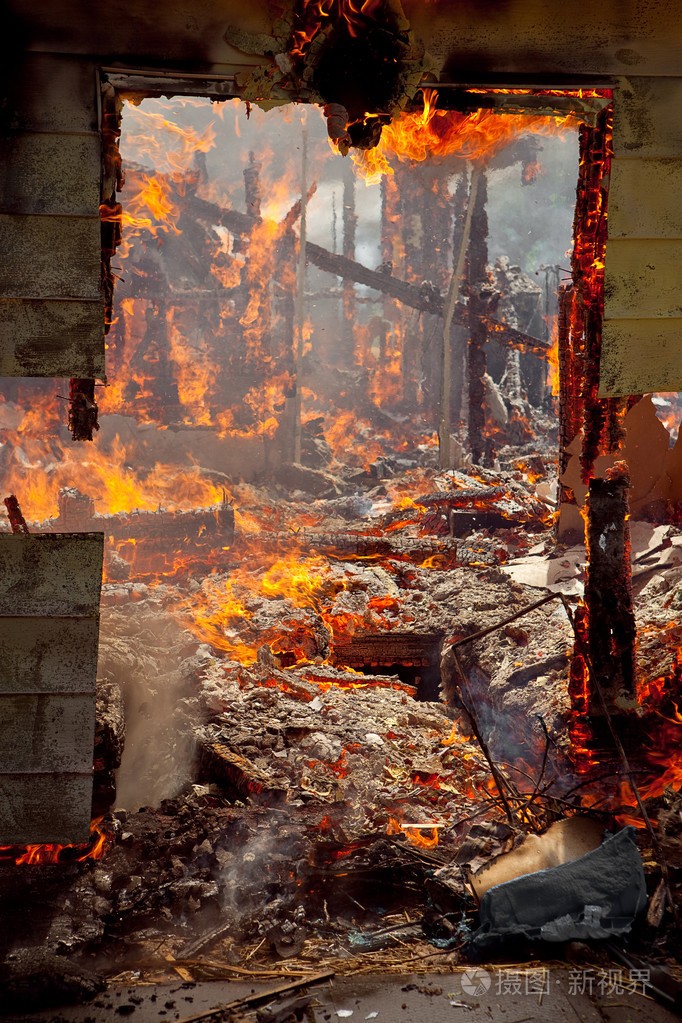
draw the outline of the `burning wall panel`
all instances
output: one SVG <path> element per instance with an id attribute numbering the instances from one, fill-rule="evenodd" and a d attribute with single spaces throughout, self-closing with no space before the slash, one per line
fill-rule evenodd
<path id="1" fill-rule="evenodd" d="M 88 840 L 92 789 L 92 763 L 95 714 L 95 685 L 103 543 L 103 534 L 22 535 L 0 537 L 0 843 L 78 842 Z"/>
<path id="2" fill-rule="evenodd" d="M 7 376 L 49 376 L 90 377 L 104 375 L 104 342 L 103 309 L 100 287 L 100 237 L 99 212 L 100 143 L 97 110 L 95 68 L 87 63 L 42 55 L 27 57 L 12 80 L 0 128 L 3 171 L 0 175 L 0 238 L 4 256 L 0 273 L 0 374 Z"/>

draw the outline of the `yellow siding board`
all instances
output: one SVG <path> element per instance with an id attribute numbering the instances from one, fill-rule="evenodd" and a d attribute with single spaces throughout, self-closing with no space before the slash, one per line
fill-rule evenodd
<path id="1" fill-rule="evenodd" d="M 639 240 L 612 239 L 607 243 L 605 281 L 605 317 L 614 320 L 620 319 L 664 317 L 682 317 L 682 240 L 658 239 Z"/>
<path id="2" fill-rule="evenodd" d="M 603 330 L 600 397 L 618 396 L 659 391 L 682 391 L 682 318 L 659 318 L 655 319 L 639 319 L 605 320 Z"/>

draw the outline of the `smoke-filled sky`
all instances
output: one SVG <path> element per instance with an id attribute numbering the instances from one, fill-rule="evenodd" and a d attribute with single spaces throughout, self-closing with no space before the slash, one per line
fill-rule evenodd
<path id="1" fill-rule="evenodd" d="M 244 207 L 243 171 L 253 151 L 260 165 L 266 215 L 279 219 L 285 214 L 300 177 L 302 126 L 305 122 L 309 138 L 307 178 L 318 187 L 309 207 L 309 239 L 332 249 L 335 223 L 339 246 L 341 237 L 342 178 L 344 158 L 331 150 L 320 108 L 285 105 L 266 112 L 252 106 L 248 118 L 246 105 L 238 100 L 217 104 L 205 99 L 182 97 L 171 100 L 146 100 L 138 107 L 125 105 L 122 126 L 121 148 L 124 158 L 163 173 L 177 169 L 183 145 L 177 126 L 206 141 L 206 161 L 212 198 L 243 211 Z M 577 130 L 566 128 L 560 135 L 537 138 L 540 173 L 531 185 L 522 185 L 520 163 L 498 170 L 493 163 L 489 173 L 489 246 L 491 261 L 503 254 L 532 274 L 540 264 L 568 265 L 578 162 Z M 371 267 L 379 264 L 379 241 L 380 183 L 376 180 L 366 184 L 358 171 L 357 206 L 358 218 L 357 259 Z M 439 157 L 444 176 L 454 177 L 464 161 Z M 523 118 L 518 117 L 518 135 L 524 135 Z"/>

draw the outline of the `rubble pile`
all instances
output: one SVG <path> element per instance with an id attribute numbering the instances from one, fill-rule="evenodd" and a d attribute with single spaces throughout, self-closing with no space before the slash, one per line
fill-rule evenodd
<path id="1" fill-rule="evenodd" d="M 412 478 L 342 482 L 339 497 L 318 499 L 235 483 L 235 546 L 216 552 L 213 573 L 106 582 L 103 589 L 96 748 L 96 803 L 107 845 L 103 860 L 80 859 L 65 846 L 60 863 L 17 868 L 8 853 L 0 864 L 0 886 L 12 949 L 5 991 L 25 1004 L 32 977 L 40 976 L 54 998 L 92 994 L 101 972 L 163 976 L 171 968 L 187 979 L 311 967 L 327 962 L 342 973 L 426 955 L 431 970 L 466 955 L 478 916 L 466 874 L 563 816 L 587 811 L 606 828 L 637 820 L 614 754 L 581 778 L 569 756 L 571 624 L 559 598 L 536 606 L 541 589 L 516 581 L 513 569 L 563 556 L 569 589 L 581 583 L 580 557 L 555 547 L 531 472 L 486 470 L 471 473 L 414 469 Z M 634 547 L 636 607 L 646 674 L 675 673 L 675 631 L 672 621 L 679 573 L 677 531 L 640 524 Z M 366 636 L 426 636 L 441 679 L 443 700 L 423 688 L 418 665 L 348 667 L 343 656 Z M 679 802 L 670 789 L 653 790 L 648 807 L 659 819 L 661 846 L 673 864 L 679 863 Z M 525 528 L 483 525 L 463 539 L 450 534 L 451 514 L 464 506 L 480 515 L 526 515 Z M 343 545 L 341 537 L 391 538 L 391 554 L 366 557 Z M 39 896 L 45 925 L 39 936 L 24 926 L 24 906 Z M 639 829 L 651 895 L 660 881 L 659 861 Z M 661 773 L 644 748 L 635 763 L 645 780 Z M 437 555 L 415 555 L 415 546 L 431 537 L 443 545 Z"/>

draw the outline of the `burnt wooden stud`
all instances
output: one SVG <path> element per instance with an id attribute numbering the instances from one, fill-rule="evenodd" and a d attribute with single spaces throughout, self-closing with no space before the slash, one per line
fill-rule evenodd
<path id="1" fill-rule="evenodd" d="M 69 388 L 69 400 L 68 427 L 74 441 L 92 441 L 94 432 L 99 430 L 98 415 L 98 407 L 95 397 L 95 380 L 91 378 L 71 378 Z"/>
<path id="2" fill-rule="evenodd" d="M 635 648 L 636 628 L 632 602 L 627 490 L 629 485 L 628 475 L 619 468 L 608 478 L 591 480 L 589 485 L 587 535 L 588 562 L 585 595 L 590 672 L 603 691 L 606 703 L 612 713 L 620 713 L 632 707 L 635 701 Z M 603 710 L 593 691 L 589 690 L 589 715 L 601 715 Z"/>
<path id="3" fill-rule="evenodd" d="M 485 304 L 481 294 L 481 289 L 486 279 L 488 257 L 487 238 L 488 234 L 487 201 L 487 176 L 481 172 L 472 218 L 471 235 L 468 252 L 468 263 L 470 291 L 470 326 L 468 350 L 468 430 L 471 455 L 473 463 L 480 463 L 486 453 L 485 436 L 485 389 L 486 359 L 485 344 L 487 340 L 487 327 L 484 316 Z"/>
<path id="4" fill-rule="evenodd" d="M 342 253 L 345 258 L 355 262 L 357 217 L 355 195 L 355 180 L 352 164 L 347 159 L 343 164 L 342 172 L 343 178 Z M 352 364 L 354 353 L 354 325 L 356 321 L 356 294 L 353 280 L 343 277 L 342 298 L 342 313 L 341 334 L 342 350 L 347 364 Z M 384 229 L 383 211 L 385 204 L 382 200 L 382 234 Z"/>

